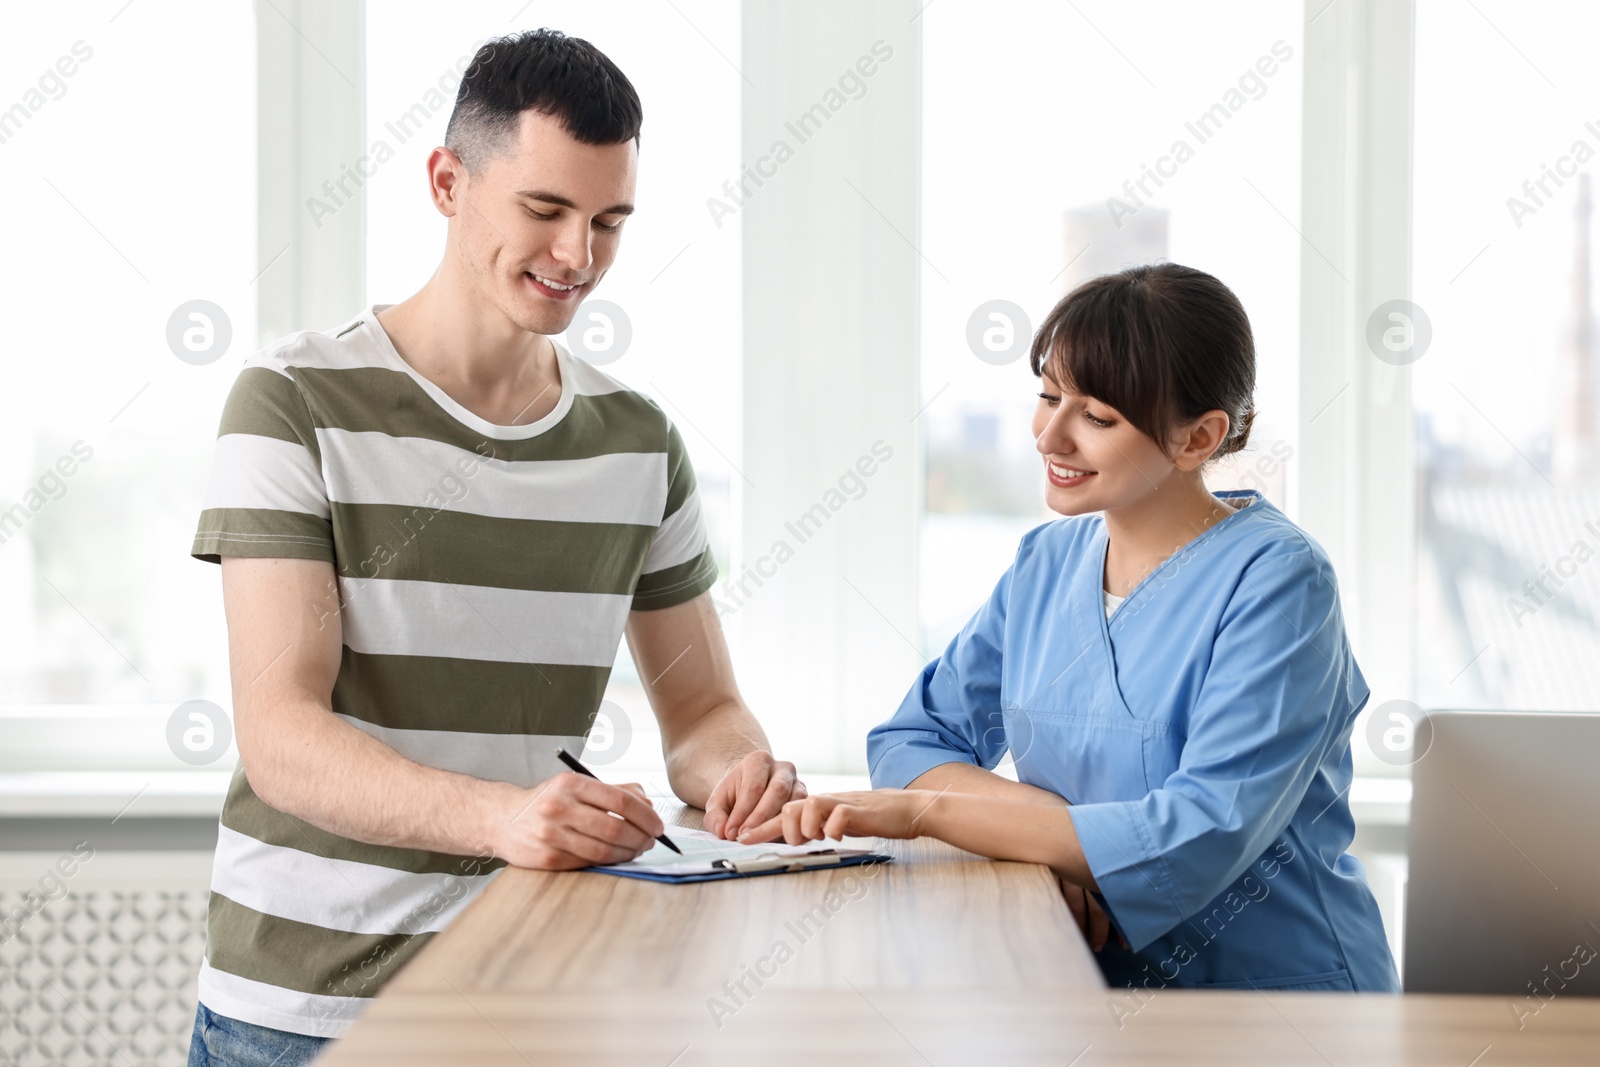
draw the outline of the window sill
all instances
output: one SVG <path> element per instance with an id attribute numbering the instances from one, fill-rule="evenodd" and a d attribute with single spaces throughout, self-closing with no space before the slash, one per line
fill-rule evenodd
<path id="1" fill-rule="evenodd" d="M 1408 826 L 1412 789 L 1410 778 L 1355 776 L 1348 795 L 1352 813 L 1357 824 L 1363 826 Z"/>
<path id="2" fill-rule="evenodd" d="M 0 817 L 99 816 L 116 819 L 126 814 L 139 817 L 189 817 L 218 815 L 232 775 L 229 771 L 42 771 L 0 773 Z M 1409 818 L 1411 783 L 1408 779 L 1356 777 L 1349 793 L 1350 805 L 1357 824 L 1371 826 L 1406 826 Z M 805 779 L 812 792 L 869 788 L 864 776 L 807 775 Z"/>
<path id="3" fill-rule="evenodd" d="M 163 817 L 218 817 L 233 772 L 229 771 L 116 771 L 33 771 L 0 773 L 0 818 L 45 817 L 104 817 L 115 820 L 125 816 L 140 818 Z"/>

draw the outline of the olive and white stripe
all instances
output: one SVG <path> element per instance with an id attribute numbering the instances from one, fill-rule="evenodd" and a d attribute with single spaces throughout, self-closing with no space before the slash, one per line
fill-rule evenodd
<path id="1" fill-rule="evenodd" d="M 331 703 L 339 718 L 419 764 L 526 787 L 559 772 L 554 748 L 580 749 L 605 689 L 629 612 L 678 604 L 708 591 L 717 576 L 691 468 L 681 438 L 658 406 L 556 346 L 563 391 L 551 413 L 531 424 L 497 427 L 468 411 L 403 361 L 376 318 L 377 307 L 338 331 L 298 333 L 246 362 L 225 409 L 193 554 L 213 562 L 225 556 L 302 558 L 333 563 L 341 598 L 334 616 L 344 648 Z M 199 996 L 211 1010 L 248 1022 L 318 1036 L 340 1035 L 387 979 L 489 882 L 503 862 L 364 843 L 334 834 L 266 805 L 238 772 L 224 801 Z"/>

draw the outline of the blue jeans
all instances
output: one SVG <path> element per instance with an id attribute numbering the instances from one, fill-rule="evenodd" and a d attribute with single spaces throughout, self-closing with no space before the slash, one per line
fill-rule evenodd
<path id="1" fill-rule="evenodd" d="M 311 1062 L 331 1039 L 301 1035 L 248 1023 L 217 1014 L 200 1004 L 197 1008 L 187 1067 L 300 1067 Z"/>

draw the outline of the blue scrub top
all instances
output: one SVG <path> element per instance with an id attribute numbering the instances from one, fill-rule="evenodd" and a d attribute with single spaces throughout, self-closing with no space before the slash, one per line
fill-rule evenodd
<path id="1" fill-rule="evenodd" d="M 1100 515 L 1055 520 L 1028 533 L 990 599 L 921 675 L 895 714 L 868 734 L 868 757 L 874 787 L 903 787 L 936 765 L 960 761 L 993 769 L 1009 748 L 1020 780 L 1066 797 L 1102 904 L 1132 949 L 1109 943 L 1097 959 L 1113 987 L 1293 988 L 1398 991 L 1399 981 L 1363 866 L 1346 852 L 1355 831 L 1346 796 L 1353 777 L 1349 734 L 1370 693 L 1347 642 L 1333 570 L 1321 547 L 1257 492 L 1215 494 L 1241 509 L 1212 525 L 1143 580 L 1106 619 L 1102 594 L 1107 533 Z"/>

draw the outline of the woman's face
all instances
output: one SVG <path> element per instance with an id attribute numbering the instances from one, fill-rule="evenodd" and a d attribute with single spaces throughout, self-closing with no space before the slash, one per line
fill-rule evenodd
<path id="1" fill-rule="evenodd" d="M 1046 482 L 1046 502 L 1052 511 L 1068 516 L 1131 506 L 1159 489 L 1178 469 L 1153 441 L 1110 406 L 1096 399 L 1064 391 L 1046 370 L 1041 376 L 1041 390 L 1032 424 Z"/>

